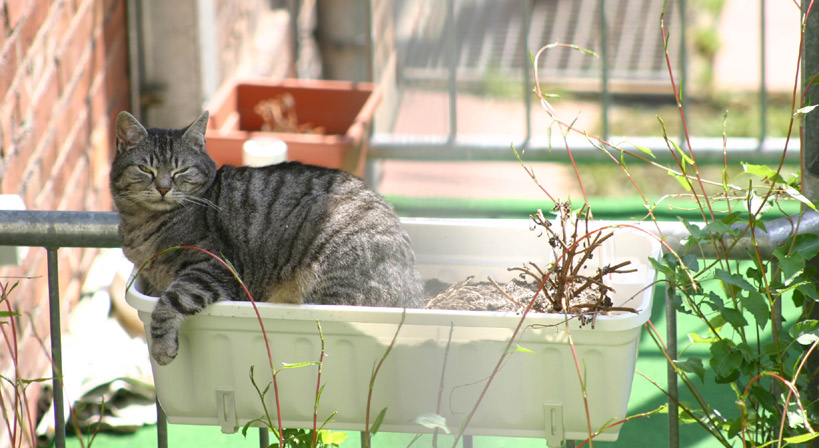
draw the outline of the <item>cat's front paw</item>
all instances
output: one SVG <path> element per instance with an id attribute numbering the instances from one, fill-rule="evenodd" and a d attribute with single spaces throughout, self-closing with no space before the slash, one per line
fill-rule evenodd
<path id="1" fill-rule="evenodd" d="M 173 361 L 177 355 L 178 351 L 178 343 L 179 329 L 183 320 L 183 316 L 177 311 L 171 307 L 160 301 L 153 311 L 150 332 L 151 339 L 150 350 L 152 358 L 160 365 L 166 365 Z"/>
<path id="2" fill-rule="evenodd" d="M 163 335 L 159 337 L 152 335 L 152 341 L 150 349 L 151 355 L 156 362 L 161 365 L 167 365 L 174 360 L 178 352 L 178 333 L 172 332 Z"/>

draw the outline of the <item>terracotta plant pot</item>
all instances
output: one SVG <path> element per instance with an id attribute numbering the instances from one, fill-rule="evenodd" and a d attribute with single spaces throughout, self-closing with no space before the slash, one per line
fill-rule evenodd
<path id="1" fill-rule="evenodd" d="M 297 80 L 239 79 L 224 83 L 206 106 L 211 115 L 206 136 L 208 152 L 218 165 L 243 165 L 242 146 L 248 139 L 274 137 L 288 144 L 288 160 L 340 169 L 362 176 L 371 123 L 377 106 L 381 98 L 380 90 L 374 84 L 320 80 Z M 253 110 L 260 102 L 278 97 L 286 93 L 292 95 L 295 110 L 299 123 L 309 123 L 312 127 L 324 127 L 324 135 L 299 133 L 261 132 L 263 118 Z"/>

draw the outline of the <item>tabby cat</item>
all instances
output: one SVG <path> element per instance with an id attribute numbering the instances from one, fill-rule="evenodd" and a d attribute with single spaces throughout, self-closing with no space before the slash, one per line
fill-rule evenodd
<path id="1" fill-rule="evenodd" d="M 421 307 L 423 288 L 410 241 L 391 205 L 358 178 L 342 171 L 296 163 L 284 163 L 257 168 L 225 166 L 218 170 L 205 150 L 206 111 L 184 130 L 146 129 L 130 114 L 123 111 L 118 114 L 116 125 L 117 152 L 110 173 L 110 186 L 120 217 L 120 232 L 124 254 L 138 267 L 163 250 L 180 245 L 200 247 L 229 260 L 256 299 L 279 303 L 300 304 L 304 303 L 410 307 Z M 179 327 L 185 318 L 222 299 L 247 300 L 240 286 L 225 267 L 208 255 L 194 250 L 175 250 L 156 258 L 142 274 L 145 292 L 161 296 L 153 312 L 150 329 L 152 357 L 163 366 L 177 356 Z"/>

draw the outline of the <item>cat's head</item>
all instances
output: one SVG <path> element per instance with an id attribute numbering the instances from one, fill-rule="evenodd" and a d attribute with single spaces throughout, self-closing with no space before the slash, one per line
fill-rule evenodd
<path id="1" fill-rule="evenodd" d="M 128 112 L 123 111 L 118 114 L 116 124 L 116 153 L 110 173 L 110 185 L 115 202 L 121 211 L 127 208 L 132 210 L 143 209 L 155 211 L 167 211 L 183 206 L 196 206 L 206 204 L 199 196 L 212 184 L 216 171 L 215 164 L 205 151 L 205 139 L 208 117 L 207 110 L 184 129 L 146 129 Z"/>

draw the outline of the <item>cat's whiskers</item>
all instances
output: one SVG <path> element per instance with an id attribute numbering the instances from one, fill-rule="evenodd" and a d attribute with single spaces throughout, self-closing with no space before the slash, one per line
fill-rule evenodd
<path id="1" fill-rule="evenodd" d="M 181 204 L 185 205 L 186 202 L 189 202 L 198 205 L 204 206 L 212 209 L 216 211 L 221 211 L 220 207 L 208 199 L 196 196 L 183 196 L 179 202 Z"/>

